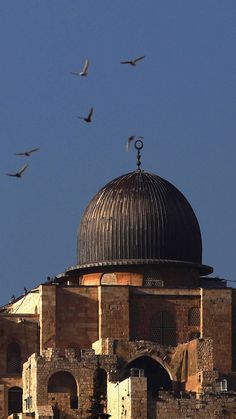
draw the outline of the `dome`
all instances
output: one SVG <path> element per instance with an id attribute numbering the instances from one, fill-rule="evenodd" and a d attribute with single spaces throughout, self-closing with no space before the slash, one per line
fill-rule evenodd
<path id="1" fill-rule="evenodd" d="M 165 263 L 170 262 L 202 265 L 202 244 L 199 224 L 191 206 L 181 192 L 169 182 L 154 174 L 137 170 L 114 179 L 101 189 L 90 202 L 84 213 L 80 225 L 78 236 L 78 261 L 79 267 L 90 267 L 112 265 L 146 264 Z"/>

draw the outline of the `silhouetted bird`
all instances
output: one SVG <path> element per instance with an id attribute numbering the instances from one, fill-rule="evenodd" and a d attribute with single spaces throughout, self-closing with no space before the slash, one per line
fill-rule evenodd
<path id="1" fill-rule="evenodd" d="M 27 292 L 28 292 L 26 288 L 24 286 L 24 293 L 27 294 Z"/>
<path id="2" fill-rule="evenodd" d="M 139 136 L 130 136 L 127 141 L 126 146 L 127 151 L 128 151 L 132 142 L 136 139 L 142 139 L 145 137 Z"/>
<path id="3" fill-rule="evenodd" d="M 88 74 L 89 60 L 87 59 L 86 58 L 83 69 L 81 72 L 71 72 L 72 75 L 79 76 L 87 76 Z"/>
<path id="4" fill-rule="evenodd" d="M 22 177 L 23 172 L 27 169 L 28 165 L 29 164 L 25 164 L 18 172 L 14 173 L 6 173 L 7 176 L 15 177 L 20 178 Z"/>
<path id="5" fill-rule="evenodd" d="M 15 153 L 15 155 L 30 157 L 32 153 L 33 153 L 39 150 L 41 148 L 37 147 L 39 148 L 35 148 L 27 151 Z"/>
<path id="6" fill-rule="evenodd" d="M 145 56 L 141 56 L 133 60 L 122 61 L 119 63 L 124 64 L 130 64 L 132 66 L 136 66 L 136 63 L 141 60 L 145 58 Z"/>
<path id="7" fill-rule="evenodd" d="M 93 111 L 93 107 L 92 107 L 87 117 L 77 116 L 75 116 L 79 119 L 81 119 L 88 123 L 90 123 L 92 120 Z"/>
<path id="8" fill-rule="evenodd" d="M 14 302 L 15 300 L 16 299 L 14 294 L 13 294 L 10 299 L 10 303 Z"/>

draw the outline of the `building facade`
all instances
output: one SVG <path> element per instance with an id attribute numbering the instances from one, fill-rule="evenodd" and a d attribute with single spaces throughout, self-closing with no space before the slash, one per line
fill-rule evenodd
<path id="1" fill-rule="evenodd" d="M 78 235 L 78 264 L 55 277 L 48 280 L 2 307 L 0 313 L 0 418 L 14 417 L 59 418 L 109 418 L 115 419 L 198 418 L 210 418 L 236 417 L 236 378 L 235 367 L 236 343 L 234 335 L 236 315 L 236 290 L 228 287 L 226 281 L 208 276 L 214 270 L 209 266 L 202 264 L 202 245 L 199 225 L 191 206 L 179 190 L 162 178 L 139 169 L 111 181 L 96 194 L 87 207 L 82 218 Z"/>

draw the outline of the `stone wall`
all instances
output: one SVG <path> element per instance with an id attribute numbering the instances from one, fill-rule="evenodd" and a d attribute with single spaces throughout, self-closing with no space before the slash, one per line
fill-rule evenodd
<path id="1" fill-rule="evenodd" d="M 57 293 L 56 285 L 42 285 L 39 287 L 40 293 L 40 303 L 39 307 L 40 321 L 40 354 L 45 349 L 49 347 L 56 347 L 56 321 L 57 323 L 56 314 L 56 291 Z"/>
<path id="2" fill-rule="evenodd" d="M 89 398 L 93 396 L 94 388 L 94 373 L 98 366 L 102 368 L 108 373 L 108 377 L 112 377 L 114 371 L 116 366 L 116 356 L 103 356 L 97 357 L 92 349 L 82 350 L 78 357 L 74 349 L 67 349 L 64 356 L 60 356 L 60 350 L 55 348 L 49 348 L 40 356 L 33 354 L 24 365 L 23 376 L 23 399 L 32 398 L 32 407 L 31 409 L 24 406 L 24 413 L 36 412 L 40 406 L 53 405 L 57 403 L 63 414 L 67 414 L 71 418 L 78 418 L 83 419 L 87 416 L 87 412 L 91 403 Z M 59 392 L 49 391 L 48 384 L 51 377 L 57 372 L 69 374 L 75 384 L 75 388 L 77 388 L 78 404 L 78 409 L 73 409 L 70 405 L 70 395 L 68 391 L 63 392 L 61 388 Z M 65 385 L 61 382 L 62 387 Z"/>
<path id="3" fill-rule="evenodd" d="M 9 314 L 4 317 L 2 315 L 0 318 L 0 337 L 1 341 L 0 360 L 0 383 L 2 376 L 7 376 L 7 348 L 9 344 L 13 343 L 17 343 L 20 347 L 22 364 L 26 361 L 31 354 L 38 351 L 38 322 L 35 318 L 35 316 L 29 318 L 19 315 L 13 315 Z"/>
<path id="4" fill-rule="evenodd" d="M 119 383 L 108 383 L 108 412 L 111 416 L 112 419 L 139 419 L 147 419 L 147 379 L 144 377 L 130 377 Z"/>
<path id="5" fill-rule="evenodd" d="M 200 333 L 200 323 L 195 326 L 188 325 L 188 315 L 189 311 L 192 307 L 196 307 L 200 309 L 200 290 L 172 289 L 136 288 L 130 290 L 130 331 L 131 339 L 142 340 L 151 340 L 150 331 L 151 319 L 158 311 L 166 311 L 171 314 L 176 324 L 176 342 L 179 343 L 190 341 L 193 333 Z"/>
<path id="6" fill-rule="evenodd" d="M 108 412 L 111 416 L 112 419 L 131 418 L 131 409 L 130 386 L 130 379 L 127 379 L 121 382 L 113 383 L 109 382 L 107 388 L 108 401 L 107 406 Z"/>
<path id="7" fill-rule="evenodd" d="M 99 287 L 99 339 L 109 337 L 115 339 L 129 339 L 129 287 L 103 286 Z"/>
<path id="8" fill-rule="evenodd" d="M 8 390 L 13 387 L 17 387 L 22 388 L 22 378 L 18 376 L 19 377 L 15 376 L 11 377 L 2 377 L 1 379 L 0 392 L 0 417 L 1 419 L 5 419 L 8 413 Z"/>
<path id="9" fill-rule="evenodd" d="M 231 372 L 232 366 L 232 293 L 231 289 L 202 289 L 201 318 L 201 335 L 204 339 L 209 337 L 213 339 L 214 367 L 219 370 L 220 373 L 227 374 Z"/>
<path id="10" fill-rule="evenodd" d="M 181 398 L 177 399 L 167 392 L 162 392 L 156 404 L 156 419 L 168 419 L 172 418 L 177 419 L 204 419 L 209 418 L 211 419 L 236 418 L 236 394 L 225 393 L 220 393 L 213 395 L 205 395 L 198 399 L 193 395 L 187 394 Z"/>
<path id="11" fill-rule="evenodd" d="M 218 375 L 213 366 L 213 354 L 212 339 L 197 339 L 195 340 L 184 344 L 180 344 L 176 347 L 167 347 L 147 341 L 138 341 L 134 342 L 126 341 L 115 341 L 112 347 L 112 342 L 108 339 L 107 344 L 109 348 L 113 348 L 114 353 L 122 360 L 125 366 L 134 360 L 139 358 L 148 356 L 161 365 L 167 372 L 173 383 L 173 390 L 177 382 L 188 391 L 200 392 L 203 388 L 211 386 L 212 387 Z M 102 348 L 106 349 L 105 342 L 100 344 L 100 349 Z M 120 376 L 121 378 L 123 369 L 121 369 Z"/>
<path id="12" fill-rule="evenodd" d="M 92 343 L 98 339 L 98 288 L 93 286 L 87 287 L 75 287 L 58 287 L 57 292 L 57 299 L 56 314 L 57 326 L 56 330 L 57 334 L 57 347 L 59 347 L 63 350 L 66 348 L 92 348 Z"/>
<path id="13" fill-rule="evenodd" d="M 52 400 L 52 395 L 48 391 L 48 382 L 50 377 L 57 372 L 63 372 L 70 373 L 74 378 L 77 384 L 77 393 L 79 397 L 79 409 L 73 410 L 73 417 L 72 414 L 72 410 L 68 406 L 65 395 L 61 398 L 60 394 L 56 396 L 58 403 L 63 402 L 59 407 L 64 414 L 68 414 L 72 417 L 85 418 L 89 407 L 89 398 L 93 393 L 93 375 L 96 368 L 96 359 L 94 356 L 94 351 L 85 351 L 80 360 L 78 360 L 72 350 L 64 357 L 59 356 L 59 350 L 53 349 L 48 349 L 42 356 L 38 357 L 33 355 L 24 366 L 23 376 L 24 388 L 23 399 L 27 399 L 28 397 L 32 397 L 32 411 L 36 411 L 38 407 L 50 404 Z M 28 370 L 32 370 L 30 376 L 28 374 Z M 31 411 L 25 408 L 24 407 L 24 412 Z"/>

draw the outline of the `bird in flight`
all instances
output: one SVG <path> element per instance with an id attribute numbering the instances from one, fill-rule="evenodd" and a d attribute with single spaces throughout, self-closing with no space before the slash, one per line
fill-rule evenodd
<path id="1" fill-rule="evenodd" d="M 24 166 L 15 173 L 6 173 L 7 176 L 15 177 L 20 178 L 22 177 L 23 172 L 27 169 L 28 165 L 29 164 L 25 164 Z"/>
<path id="2" fill-rule="evenodd" d="M 79 119 L 81 119 L 88 123 L 92 122 L 93 108 L 94 107 L 92 107 L 88 115 L 89 116 L 84 117 L 80 116 L 75 116 Z"/>
<path id="3" fill-rule="evenodd" d="M 72 75 L 79 76 L 79 75 L 82 76 L 87 76 L 88 74 L 89 61 L 90 60 L 86 59 L 84 65 L 84 66 L 81 72 L 71 72 Z"/>
<path id="4" fill-rule="evenodd" d="M 39 146 L 38 148 L 36 148 L 22 152 L 15 153 L 15 155 L 30 157 L 32 153 L 33 153 L 39 150 Z"/>
<path id="5" fill-rule="evenodd" d="M 145 56 L 141 56 L 133 60 L 122 61 L 119 63 L 124 64 L 130 64 L 132 66 L 136 66 L 137 62 L 145 58 Z"/>
<path id="6" fill-rule="evenodd" d="M 142 139 L 145 137 L 139 136 L 135 136 L 133 135 L 129 137 L 127 141 L 126 146 L 127 151 L 128 151 L 130 147 L 132 142 L 136 139 Z"/>

